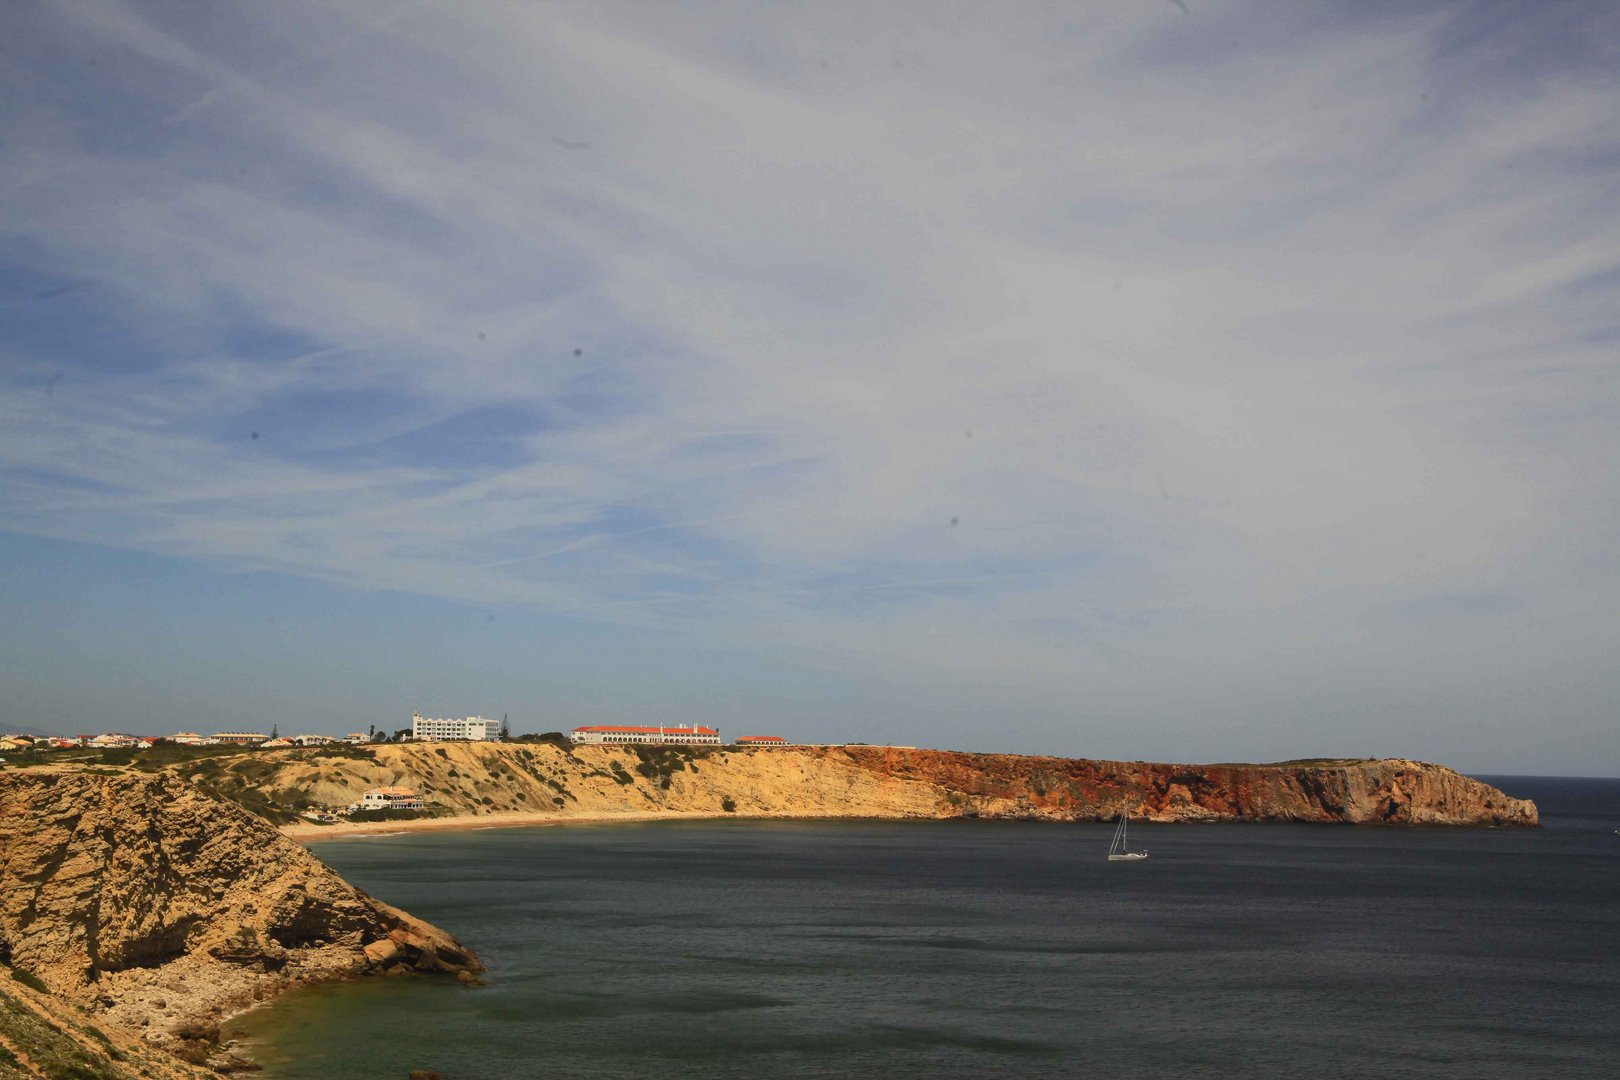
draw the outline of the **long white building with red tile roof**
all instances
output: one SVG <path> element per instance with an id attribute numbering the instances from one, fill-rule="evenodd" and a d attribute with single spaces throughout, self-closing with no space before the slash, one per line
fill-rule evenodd
<path id="1" fill-rule="evenodd" d="M 721 745 L 719 730 L 703 726 L 598 726 L 575 727 L 569 736 L 574 743 L 597 744 L 662 744 Z"/>

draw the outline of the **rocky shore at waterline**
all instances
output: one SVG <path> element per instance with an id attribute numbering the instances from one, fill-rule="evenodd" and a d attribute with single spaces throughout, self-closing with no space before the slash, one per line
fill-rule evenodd
<path id="1" fill-rule="evenodd" d="M 358 890 L 268 823 L 173 776 L 95 769 L 48 768 L 0 772 L 0 960 L 25 987 L 13 995 L 13 1006 L 60 1030 L 90 1024 L 173 1056 L 181 1077 L 186 1061 L 224 1069 L 245 1065 L 220 1043 L 221 1018 L 299 985 L 379 974 L 426 973 L 476 982 L 483 967 L 473 953 L 448 934 Z M 132 1068 L 120 1073 L 119 1056 L 107 1051 L 109 1077 L 146 1075 Z M 7 1051 L 23 1061 L 26 1049 Z"/>

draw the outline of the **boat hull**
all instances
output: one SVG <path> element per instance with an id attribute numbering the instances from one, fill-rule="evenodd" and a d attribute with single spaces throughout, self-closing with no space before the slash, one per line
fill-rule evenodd
<path id="1" fill-rule="evenodd" d="M 1148 858 L 1147 852 L 1137 852 L 1135 853 L 1109 854 L 1107 857 L 1108 861 L 1135 861 L 1144 860 Z"/>

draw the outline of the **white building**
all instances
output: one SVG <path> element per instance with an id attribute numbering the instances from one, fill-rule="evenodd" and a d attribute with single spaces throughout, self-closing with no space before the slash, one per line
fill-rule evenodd
<path id="1" fill-rule="evenodd" d="M 704 726 L 599 726 L 576 727 L 570 734 L 571 742 L 590 744 L 661 744 L 720 745 L 721 739 L 718 730 Z"/>
<path id="2" fill-rule="evenodd" d="M 413 739 L 432 741 L 451 740 L 490 740 L 498 735 L 500 723 L 477 716 L 455 719 L 442 719 L 426 718 L 416 713 L 413 717 L 412 734 Z"/>
<path id="3" fill-rule="evenodd" d="M 359 805 L 361 810 L 394 809 L 419 809 L 423 807 L 423 803 L 419 795 L 413 790 L 400 787 L 380 787 L 365 792 Z"/>
<path id="4" fill-rule="evenodd" d="M 220 732 L 213 736 L 214 742 L 218 744 L 245 745 L 257 746 L 268 740 L 270 736 L 264 733 L 240 732 Z"/>

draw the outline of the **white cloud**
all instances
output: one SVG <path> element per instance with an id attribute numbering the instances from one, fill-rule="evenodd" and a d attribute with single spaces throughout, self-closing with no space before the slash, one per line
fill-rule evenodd
<path id="1" fill-rule="evenodd" d="M 1587 576 L 1614 541 L 1619 402 L 1609 354 L 1620 220 L 1609 200 L 1617 100 L 1612 76 L 1576 66 L 1504 86 L 1472 71 L 1451 9 L 1385 19 L 1199 7 L 1088 12 L 1072 22 L 1037 7 L 791 12 L 607 5 L 426 6 L 376 20 L 369 5 L 244 8 L 183 26 L 113 3 L 78 6 L 35 32 L 63 57 L 101 57 L 105 92 L 130 96 L 116 131 L 90 104 L 49 100 L 7 116 L 6 233 L 45 272 L 108 284 L 101 313 L 125 328 L 142 360 L 122 373 L 101 361 L 71 367 L 58 395 L 7 401 L 1 458 L 13 528 L 389 587 L 679 629 L 719 640 L 908 669 L 1102 678 L 1190 648 L 1233 665 L 1234 679 L 1353 647 L 1344 620 L 1375 619 L 1378 634 L 1406 634 L 1390 611 L 1435 596 L 1508 593 L 1543 615 L 1570 603 L 1574 566 Z M 396 395 L 404 404 L 299 446 L 254 444 L 208 421 L 267 408 L 290 394 Z M 535 429 L 510 441 L 511 460 L 398 458 L 398 440 L 485 405 L 531 409 Z M 19 387 L 58 362 L 14 346 Z M 1475 46 L 1481 71 L 1514 49 Z M 1584 584 L 1615 598 L 1613 569 Z"/>

